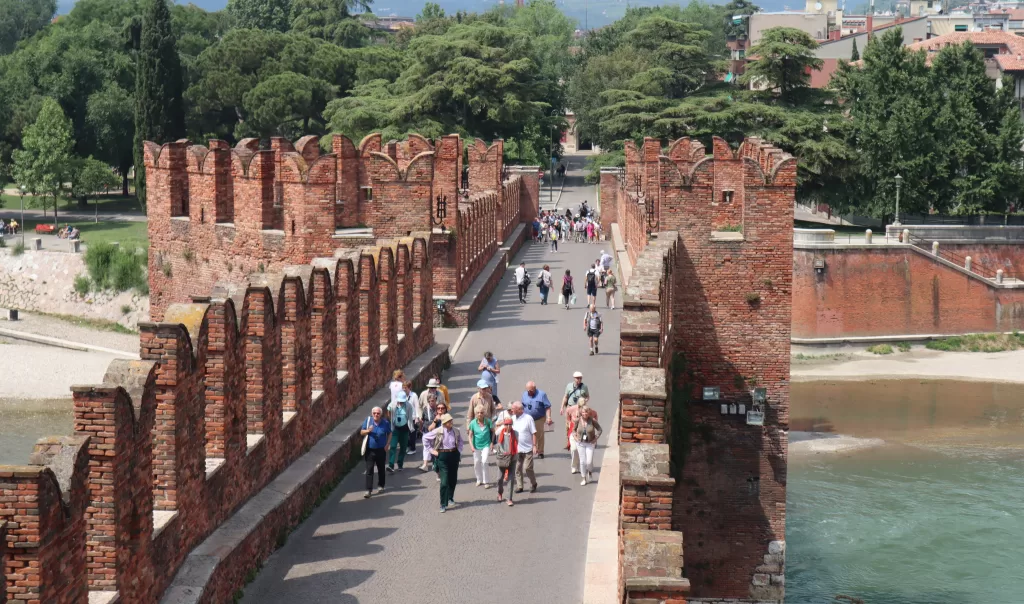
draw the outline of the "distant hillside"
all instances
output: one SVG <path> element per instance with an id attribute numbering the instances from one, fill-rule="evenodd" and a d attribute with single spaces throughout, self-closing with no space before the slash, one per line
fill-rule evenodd
<path id="1" fill-rule="evenodd" d="M 652 0 L 555 0 L 565 14 L 578 21 L 580 28 L 588 27 L 593 28 L 602 27 L 622 17 L 627 6 L 653 6 L 671 3 Z M 379 15 L 395 15 L 412 17 L 421 12 L 425 0 L 375 0 L 372 10 Z M 436 0 L 449 14 L 461 10 L 472 12 L 482 12 L 497 4 L 497 0 Z M 803 9 L 804 3 L 797 0 L 769 0 L 758 3 L 762 9 L 768 11 L 778 11 L 786 8 Z M 226 5 L 228 0 L 194 0 L 189 1 L 176 0 L 180 4 L 193 4 L 209 11 L 222 10 Z M 59 0 L 58 11 L 62 15 L 70 11 L 76 0 Z M 507 0 L 511 4 L 515 0 Z"/>

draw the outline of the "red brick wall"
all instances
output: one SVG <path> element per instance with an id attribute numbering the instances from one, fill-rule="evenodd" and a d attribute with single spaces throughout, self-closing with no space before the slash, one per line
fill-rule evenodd
<path id="1" fill-rule="evenodd" d="M 792 219 L 796 176 L 795 159 L 755 139 L 749 139 L 734 153 L 722 139 L 715 139 L 713 157 L 706 158 L 699 143 L 680 138 L 662 155 L 657 141 L 648 138 L 640 150 L 627 141 L 626 189 L 619 192 L 618 219 L 635 266 L 623 312 L 622 366 L 666 367 L 673 361 L 674 374 L 670 389 L 689 399 L 685 406 L 690 445 L 675 488 L 672 527 L 686 535 L 685 571 L 696 598 L 782 599 L 781 584 L 763 585 L 767 554 L 782 567 L 784 547 L 790 332 L 792 317 Z M 769 405 L 764 427 L 748 426 L 742 416 L 720 414 L 720 402 L 751 403 L 751 388 L 767 387 Z M 656 237 L 650 240 L 630 185 L 632 174 L 643 174 L 644 190 L 656 212 Z M 719 386 L 723 400 L 713 403 L 700 401 L 702 386 Z M 739 228 L 743 239 L 727 241 L 713 233 L 728 226 Z M 666 411 L 666 434 L 670 436 L 674 407 L 681 404 L 677 399 Z M 653 335 L 668 345 L 645 344 Z M 626 423 L 627 401 L 623 401 L 623 419 Z M 723 191 L 733 191 L 729 201 Z"/>
<path id="2" fill-rule="evenodd" d="M 1024 328 L 1024 289 L 997 288 L 978 278 L 974 278 L 908 246 L 836 249 L 796 249 L 793 258 L 793 336 L 807 338 L 850 336 L 929 334 L 1006 331 Z M 1021 261 L 1013 252 L 1019 252 L 1024 246 L 993 245 L 989 246 L 959 246 L 958 252 L 977 258 L 987 258 L 990 264 Z M 820 274 L 812 267 L 815 259 L 825 260 L 825 269 Z"/>
<path id="3" fill-rule="evenodd" d="M 389 246 L 249 280 L 216 296 L 165 308 L 166 323 L 141 323 L 141 360 L 112 362 L 103 385 L 74 388 L 75 434 L 83 443 L 70 482 L 70 505 L 62 504 L 54 474 L 42 466 L 0 466 L 0 518 L 7 520 L 6 591 L 36 602 L 85 602 L 85 589 L 119 592 L 123 602 L 154 602 L 175 575 L 186 555 L 233 512 L 390 378 L 390 373 L 433 345 L 430 245 L 423 239 L 403 239 Z M 173 515 L 155 537 L 153 509 Z M 238 557 L 232 577 L 241 578 L 254 561 Z M 336 380 L 339 358 L 350 367 L 344 380 Z M 357 355 L 361 347 L 371 354 L 368 364 L 362 366 Z M 247 452 L 246 437 L 260 438 Z M 220 466 L 207 476 L 207 461 Z M 326 391 L 314 400 L 314 386 Z M 286 423 L 284 411 L 296 413 Z M 259 547 L 273 547 L 271 538 Z M 383 357 L 378 347 L 389 344 Z M 398 346 L 397 333 L 406 335 Z"/>

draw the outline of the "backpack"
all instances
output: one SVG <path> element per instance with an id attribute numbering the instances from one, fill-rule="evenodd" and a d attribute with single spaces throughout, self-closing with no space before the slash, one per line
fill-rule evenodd
<path id="1" fill-rule="evenodd" d="M 600 331 L 602 327 L 603 322 L 601 317 L 598 313 L 596 316 L 588 314 L 588 328 L 595 331 Z"/>
<path id="2" fill-rule="evenodd" d="M 596 287 L 596 274 L 592 271 L 588 271 L 586 278 L 586 284 L 588 288 Z"/>
<path id="3" fill-rule="evenodd" d="M 398 403 L 395 407 L 395 411 L 393 419 L 395 427 L 400 428 L 407 426 L 408 422 L 407 412 L 405 403 Z"/>

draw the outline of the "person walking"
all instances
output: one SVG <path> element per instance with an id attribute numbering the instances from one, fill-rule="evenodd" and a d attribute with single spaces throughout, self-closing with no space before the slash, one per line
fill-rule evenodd
<path id="1" fill-rule="evenodd" d="M 546 426 L 554 423 L 551 417 L 551 404 L 546 393 L 538 388 L 533 380 L 526 383 L 526 390 L 522 393 L 521 401 L 525 412 L 532 417 L 535 423 L 536 433 L 534 448 L 534 456 L 544 460 L 544 437 Z"/>
<path id="2" fill-rule="evenodd" d="M 574 434 L 574 429 L 579 417 L 579 410 L 584 407 L 590 408 L 590 417 L 596 420 L 598 417 L 597 411 L 589 407 L 589 399 L 585 398 L 581 398 L 578 405 L 570 406 L 566 412 L 566 419 L 569 429 L 570 473 L 575 474 L 579 472 L 579 466 L 578 443 Z"/>
<path id="3" fill-rule="evenodd" d="M 403 469 L 413 421 L 416 415 L 416 405 L 411 401 L 407 392 L 401 391 L 396 395 L 396 400 L 388 405 L 387 409 L 393 432 L 393 438 L 388 453 L 387 471 L 391 473 L 395 471 L 396 459 L 399 472 Z"/>
<path id="4" fill-rule="evenodd" d="M 398 392 L 404 389 L 405 376 L 402 369 L 398 369 L 393 372 L 393 380 L 389 383 L 389 387 L 391 395 L 389 403 L 391 403 L 395 401 Z"/>
<path id="5" fill-rule="evenodd" d="M 533 465 L 533 454 L 534 436 L 536 432 L 536 426 L 532 417 L 524 413 L 524 408 L 521 402 L 516 402 L 512 404 L 513 425 L 518 441 L 518 449 L 516 457 L 515 479 L 516 483 L 515 492 L 520 493 L 524 491 L 524 475 L 531 481 L 530 493 L 534 493 L 537 489 L 537 483 Z"/>
<path id="6" fill-rule="evenodd" d="M 561 290 L 562 297 L 564 300 L 565 309 L 569 309 L 571 303 L 571 299 L 574 294 L 574 286 L 572 277 L 569 269 L 566 269 L 563 279 Z"/>
<path id="7" fill-rule="evenodd" d="M 407 397 L 413 412 L 408 421 L 410 431 L 408 441 L 408 448 L 407 452 L 410 454 L 415 454 L 416 448 L 415 444 L 417 440 L 416 435 L 417 428 L 416 421 L 420 408 L 419 399 L 419 395 L 412 390 L 412 382 L 406 379 L 403 384 L 403 389 Z"/>
<path id="8" fill-rule="evenodd" d="M 589 339 L 590 351 L 591 356 L 599 353 L 599 338 L 603 331 L 603 320 L 600 314 L 597 312 L 595 304 L 591 304 L 585 317 L 584 324 L 584 329 Z"/>
<path id="9" fill-rule="evenodd" d="M 521 262 L 519 266 L 515 270 L 515 281 L 517 286 L 520 304 L 526 304 L 527 302 L 526 297 L 530 283 L 530 279 L 525 266 L 525 262 Z"/>
<path id="10" fill-rule="evenodd" d="M 489 490 L 490 486 L 487 476 L 487 468 L 494 432 L 494 425 L 492 420 L 489 416 L 485 416 L 485 410 L 483 406 L 476 406 L 475 411 L 475 417 L 470 423 L 468 434 L 472 452 L 473 452 L 474 470 L 477 486 L 483 486 Z"/>
<path id="11" fill-rule="evenodd" d="M 446 512 L 448 507 L 455 505 L 454 494 L 458 479 L 458 469 L 463 447 L 463 441 L 461 431 L 454 429 L 452 416 L 446 413 L 439 418 L 442 427 L 434 429 L 424 436 L 424 448 L 429 447 L 439 471 L 440 489 L 440 513 Z"/>
<path id="12" fill-rule="evenodd" d="M 552 283 L 552 277 L 549 265 L 545 264 L 538 275 L 538 287 L 540 292 L 542 305 L 547 305 L 548 297 Z"/>
<path id="13" fill-rule="evenodd" d="M 441 427 L 441 423 L 440 418 L 449 412 L 449 406 L 443 401 L 438 401 L 431 412 L 430 417 L 426 419 L 423 430 L 425 441 L 426 433 Z M 423 453 L 423 463 L 420 469 L 425 472 L 430 470 L 433 457 L 430 452 L 430 448 L 423 442 L 421 442 Z"/>
<path id="14" fill-rule="evenodd" d="M 550 252 L 558 252 L 558 246 L 559 230 L 554 225 L 550 230 L 549 236 L 550 242 Z"/>
<path id="15" fill-rule="evenodd" d="M 373 493 L 373 485 L 374 469 L 376 469 L 378 477 L 378 494 L 384 491 L 385 485 L 385 462 L 386 452 L 390 444 L 392 431 L 390 422 L 383 417 L 383 410 L 379 407 L 374 407 L 371 411 L 371 415 L 363 424 L 360 435 L 367 437 L 367 442 L 364 457 L 366 468 L 366 492 L 363 498 L 369 498 Z"/>
<path id="16" fill-rule="evenodd" d="M 414 425 L 414 432 L 410 446 L 409 453 L 415 453 L 414 444 L 422 441 L 423 426 L 432 419 L 434 410 L 438 402 L 448 403 L 447 399 L 442 391 L 440 382 L 436 377 L 432 377 L 427 384 L 427 388 L 418 395 Z"/>
<path id="17" fill-rule="evenodd" d="M 593 457 L 597 439 L 602 435 L 602 428 L 595 418 L 591 416 L 589 406 L 580 406 L 578 411 L 579 417 L 573 432 L 577 445 L 579 457 L 580 473 L 582 477 L 581 486 L 585 486 L 592 479 Z"/>
<path id="18" fill-rule="evenodd" d="M 500 404 L 496 403 L 491 393 L 491 389 L 489 384 L 483 380 L 479 380 L 477 383 L 478 392 L 471 397 L 467 411 L 467 416 L 466 427 L 468 431 L 470 424 L 475 416 L 475 411 L 477 407 L 483 407 L 486 418 L 493 418 L 497 410 L 501 408 Z"/>
<path id="19" fill-rule="evenodd" d="M 581 399 L 590 399 L 589 389 L 583 381 L 583 374 L 577 370 L 573 375 L 573 380 L 567 384 L 563 398 L 560 407 L 560 415 L 566 415 L 567 408 L 578 405 Z M 568 417 L 566 417 L 566 442 L 565 449 L 569 451 L 569 442 L 568 438 L 571 425 Z"/>
<path id="20" fill-rule="evenodd" d="M 611 268 L 606 270 L 605 277 L 605 286 L 606 304 L 607 308 L 614 310 L 615 308 L 615 296 L 617 289 L 617 280 Z"/>
<path id="21" fill-rule="evenodd" d="M 497 432 L 495 438 L 495 444 L 496 464 L 499 470 L 499 476 L 497 481 L 498 495 L 498 502 L 504 501 L 504 490 L 507 483 L 509 492 L 508 505 L 513 507 L 513 484 L 516 471 L 516 460 L 518 452 L 518 439 L 517 434 L 513 427 L 513 418 L 509 415 L 501 423 L 501 427 Z"/>
<path id="22" fill-rule="evenodd" d="M 596 303 L 598 274 L 596 267 L 590 267 L 585 275 L 585 284 L 587 299 L 587 305 L 590 306 Z"/>
<path id="23" fill-rule="evenodd" d="M 498 397 L 498 376 L 500 373 L 500 367 L 498 361 L 492 352 L 486 351 L 477 369 L 481 372 L 480 380 L 487 382 L 491 390 L 490 394 L 497 403 L 501 403 Z"/>

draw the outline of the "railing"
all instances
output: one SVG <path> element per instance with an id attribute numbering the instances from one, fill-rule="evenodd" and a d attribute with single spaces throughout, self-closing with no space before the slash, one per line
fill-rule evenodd
<path id="1" fill-rule="evenodd" d="M 938 247 L 938 257 L 957 265 L 963 267 L 973 273 L 985 278 L 994 280 L 996 277 L 996 272 L 986 268 L 973 261 L 968 269 L 967 261 L 965 256 L 952 251 L 940 244 Z M 930 254 L 932 253 L 932 243 L 922 237 L 916 236 L 909 232 L 906 232 L 907 238 L 906 242 Z"/>

